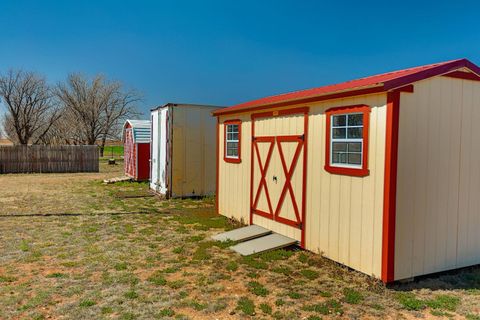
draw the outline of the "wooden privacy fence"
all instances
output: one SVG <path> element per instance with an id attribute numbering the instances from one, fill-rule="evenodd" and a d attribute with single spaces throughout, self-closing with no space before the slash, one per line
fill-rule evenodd
<path id="1" fill-rule="evenodd" d="M 85 172 L 99 172 L 99 156 L 98 147 L 94 145 L 78 146 L 65 145 L 65 146 L 23 145 L 17 146 L 0 146 L 0 174 L 5 173 L 62 173 Z"/>

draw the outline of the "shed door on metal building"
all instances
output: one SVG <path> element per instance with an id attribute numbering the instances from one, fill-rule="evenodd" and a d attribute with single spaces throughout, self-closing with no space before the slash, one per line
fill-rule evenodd
<path id="1" fill-rule="evenodd" d="M 297 240 L 304 244 L 304 236 L 306 164 L 306 153 L 307 139 L 306 135 L 308 122 L 308 108 L 299 108 L 295 109 L 261 113 L 252 115 L 253 128 L 252 147 L 252 169 L 251 222 Z"/>
<path id="2" fill-rule="evenodd" d="M 161 194 L 167 194 L 167 161 L 169 153 L 167 144 L 169 124 L 168 121 L 168 108 L 162 108 L 152 113 L 151 118 L 152 123 L 151 140 L 151 164 L 150 187 Z"/>

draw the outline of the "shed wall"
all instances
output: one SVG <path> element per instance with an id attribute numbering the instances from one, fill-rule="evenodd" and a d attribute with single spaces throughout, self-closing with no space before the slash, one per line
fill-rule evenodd
<path id="1" fill-rule="evenodd" d="M 172 151 L 171 165 L 172 175 L 171 191 L 172 197 L 180 197 L 214 195 L 216 187 L 216 119 L 211 116 L 211 112 L 217 107 L 193 106 L 181 105 L 173 108 Z"/>
<path id="2" fill-rule="evenodd" d="M 438 77 L 415 83 L 414 93 L 402 95 L 400 102 L 400 113 L 395 247 L 395 276 L 396 280 L 480 263 L 480 152 L 480 132 L 474 129 L 474 125 L 480 123 L 480 82 L 443 77 Z"/>
<path id="3" fill-rule="evenodd" d="M 380 278 L 381 272 L 382 229 L 385 150 L 386 94 L 377 94 L 350 98 L 333 100 L 310 104 L 308 131 L 306 214 L 306 240 L 305 249 L 322 254 L 327 257 L 370 275 Z M 219 137 L 220 151 L 219 158 L 219 192 L 218 207 L 221 214 L 248 222 L 250 217 L 251 113 L 220 116 Z M 364 104 L 371 106 L 369 144 L 369 175 L 365 177 L 354 177 L 332 174 L 325 171 L 325 138 L 326 123 L 325 110 L 333 107 L 353 105 Z M 232 119 L 242 119 L 241 163 L 228 163 L 223 160 L 224 152 L 223 148 L 224 134 L 223 122 Z M 284 109 L 306 106 L 304 105 L 294 105 Z"/>

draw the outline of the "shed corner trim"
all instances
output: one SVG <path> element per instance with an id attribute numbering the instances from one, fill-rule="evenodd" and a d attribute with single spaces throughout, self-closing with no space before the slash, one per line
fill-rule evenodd
<path id="1" fill-rule="evenodd" d="M 385 164 L 384 187 L 383 222 L 382 231 L 382 253 L 381 280 L 385 283 L 389 283 L 395 281 L 394 267 L 395 269 L 395 235 L 396 203 L 397 174 L 398 152 L 399 115 L 400 99 L 400 95 L 403 90 L 394 90 L 387 93 L 386 137 L 385 146 Z"/>

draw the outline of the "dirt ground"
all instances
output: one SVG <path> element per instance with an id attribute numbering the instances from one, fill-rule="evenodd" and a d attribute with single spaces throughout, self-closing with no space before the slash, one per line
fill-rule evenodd
<path id="1" fill-rule="evenodd" d="M 237 227 L 236 223 L 214 214 L 213 199 L 164 201 L 150 194 L 146 183 L 121 183 L 113 185 L 102 185 L 102 179 L 121 175 L 122 166 L 110 167 L 103 163 L 101 173 L 85 174 L 58 174 L 0 175 L 0 319 L 280 319 L 431 319 L 438 318 L 480 320 L 480 267 L 472 268 L 441 275 L 430 276 L 414 282 L 386 287 L 379 282 L 314 254 L 294 248 L 276 251 L 244 259 L 229 250 L 230 244 L 208 240 L 212 234 Z"/>

